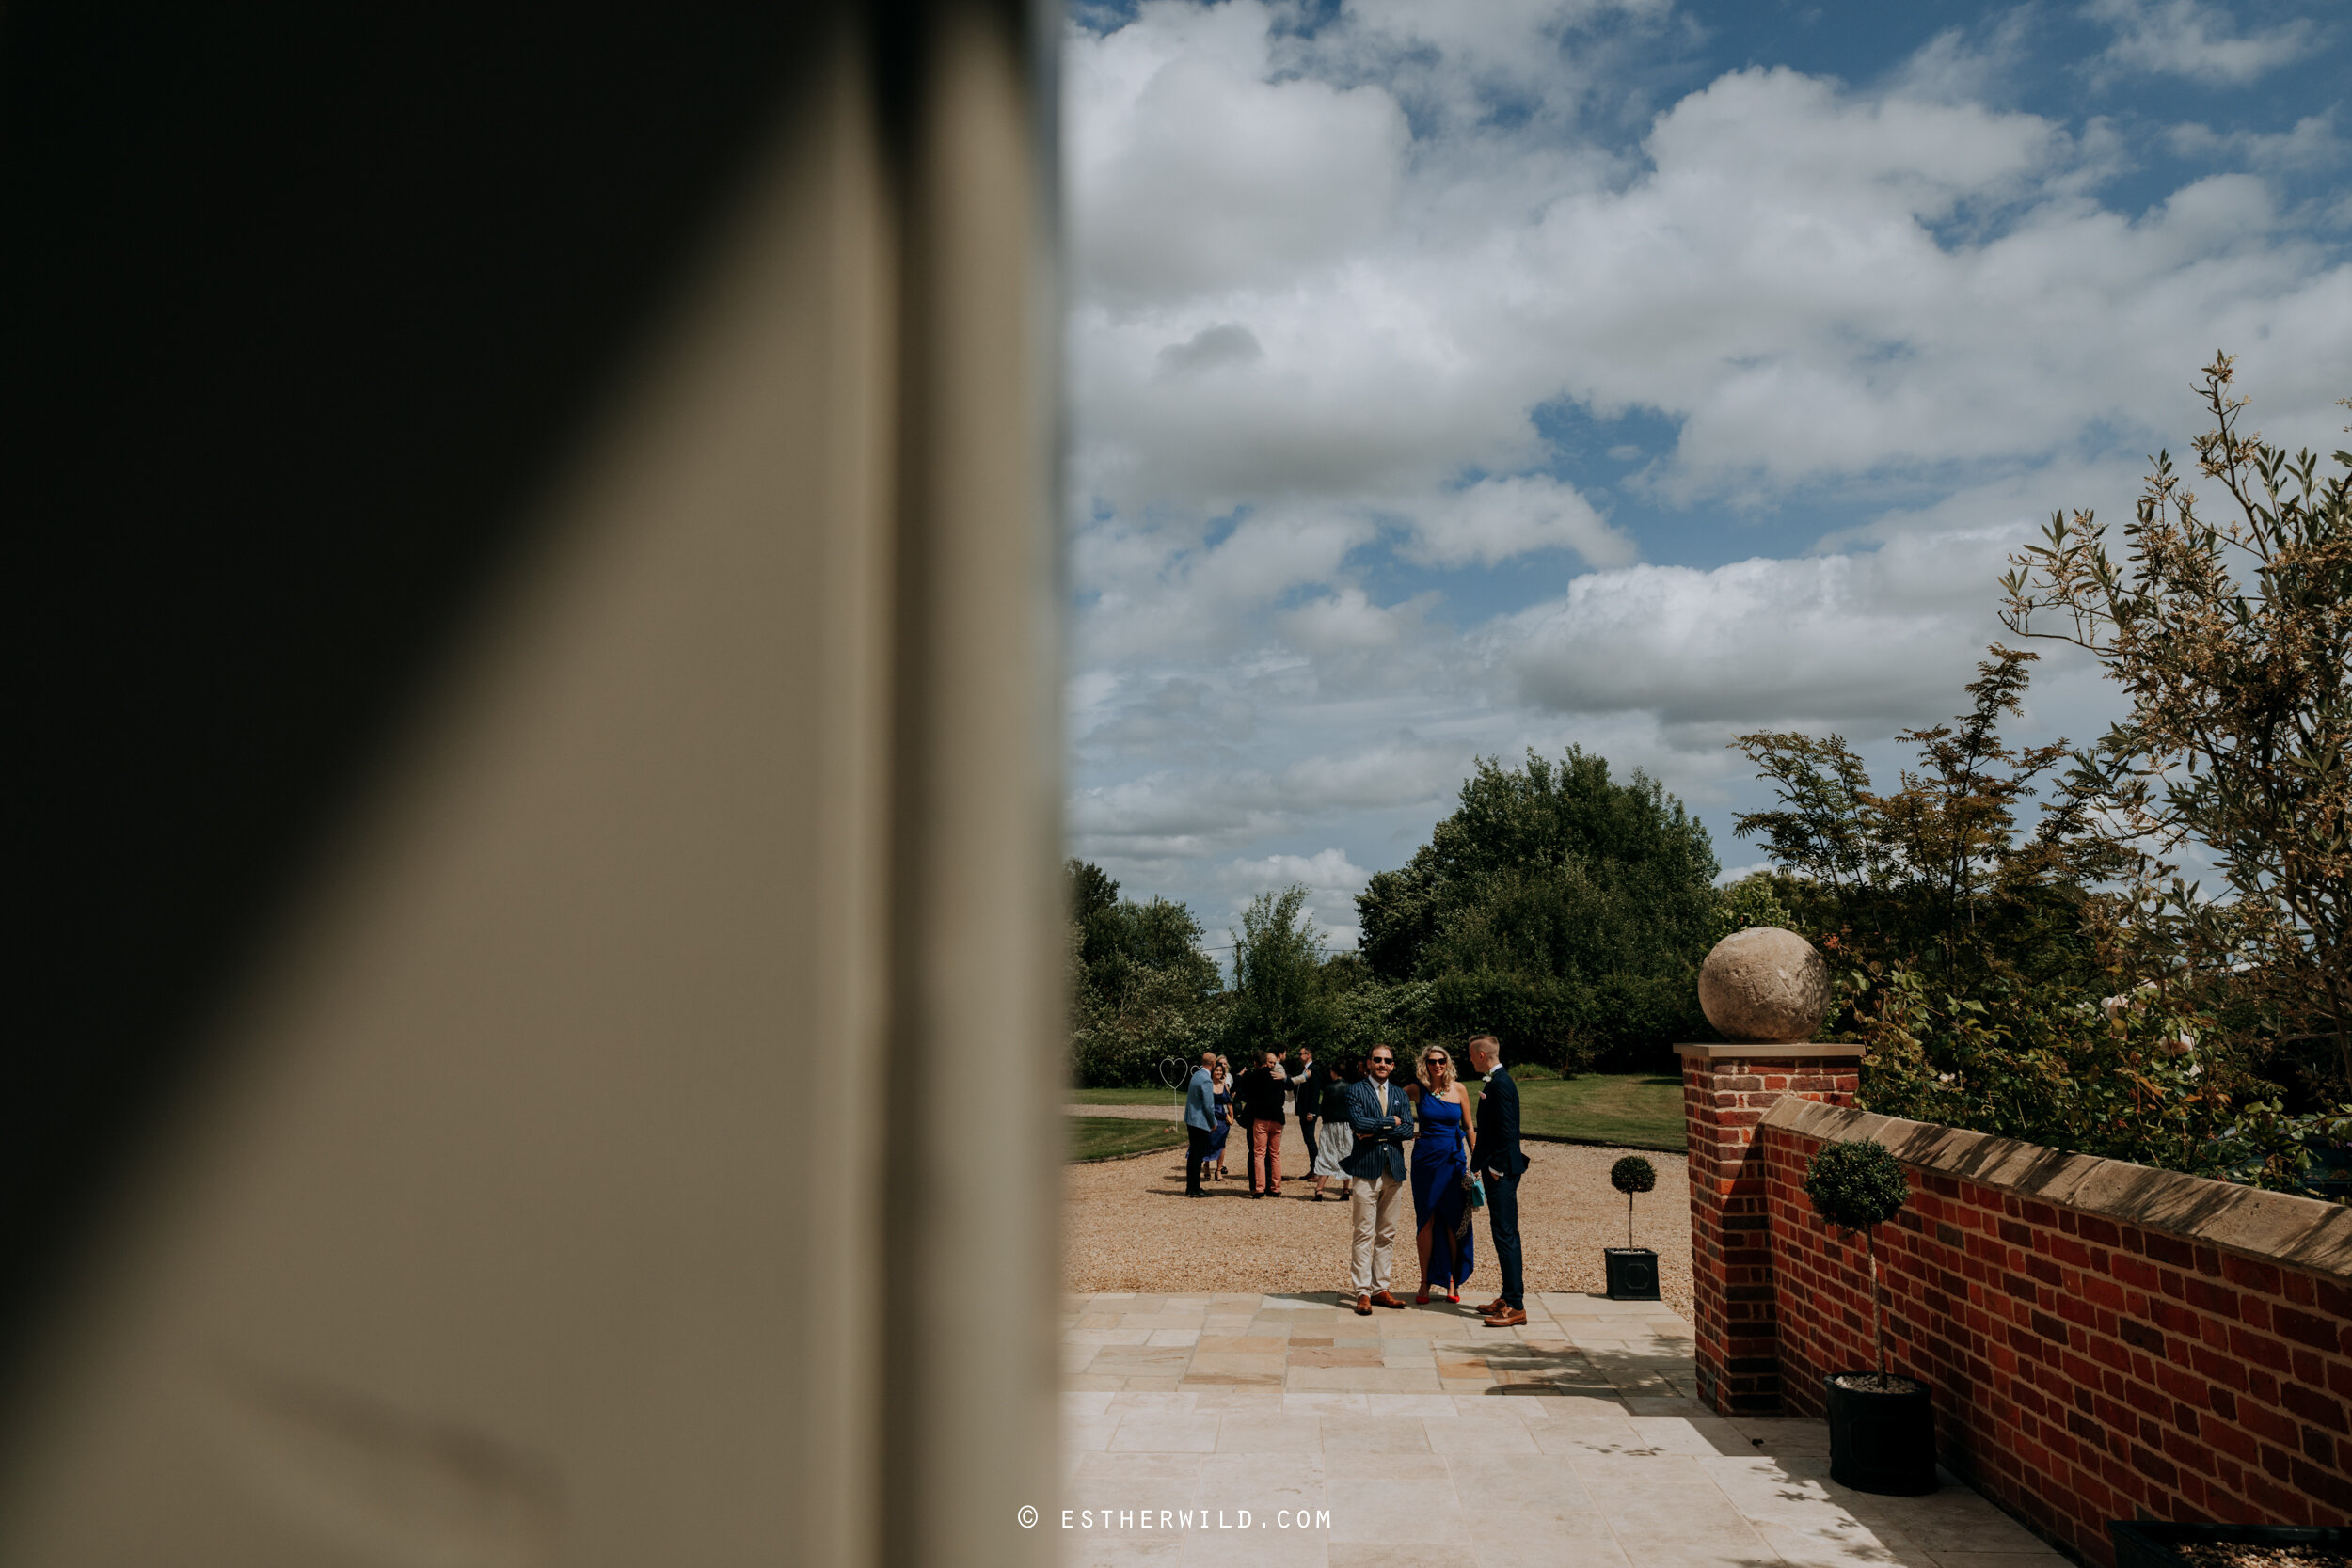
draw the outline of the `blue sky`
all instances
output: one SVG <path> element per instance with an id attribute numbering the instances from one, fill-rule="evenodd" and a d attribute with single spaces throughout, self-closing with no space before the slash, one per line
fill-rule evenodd
<path id="1" fill-rule="evenodd" d="M 1728 869 L 1761 859 L 1729 826 L 1763 798 L 1725 740 L 1757 727 L 1840 731 L 1892 779 L 1895 731 L 1953 713 L 1994 621 L 2001 563 L 2058 506 L 2126 515 L 2147 453 L 2200 429 L 2190 380 L 2217 347 L 2236 352 L 2256 423 L 2277 439 L 2331 449 L 2352 388 L 2352 12 L 2332 4 L 2122 0 L 2026 5 L 1356 0 L 1343 4 L 1161 1 L 1073 8 L 1065 68 L 1071 303 L 1072 843 L 1136 893 L 1184 898 L 1217 941 L 1250 893 L 1300 880 L 1340 946 L 1354 940 L 1353 893 L 1422 843 L 1476 757 L 1580 745 L 1659 778 L 1701 814 Z M 2019 736 L 2090 736 L 2108 711 L 2094 673 L 2052 654 Z"/>

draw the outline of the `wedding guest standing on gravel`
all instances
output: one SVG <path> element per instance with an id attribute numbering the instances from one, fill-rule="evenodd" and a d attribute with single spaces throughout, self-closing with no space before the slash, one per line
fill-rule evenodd
<path id="1" fill-rule="evenodd" d="M 1415 1111 L 1401 1086 L 1390 1083 L 1395 1061 L 1391 1047 L 1379 1045 L 1368 1054 L 1366 1080 L 1350 1086 L 1343 1101 L 1357 1147 L 1344 1166 L 1354 1180 L 1350 1286 L 1357 1314 L 1369 1316 L 1374 1305 L 1401 1309 L 1403 1305 L 1390 1290 L 1399 1199 L 1407 1177 L 1404 1144 L 1414 1135 Z"/>
<path id="2" fill-rule="evenodd" d="M 1290 1086 L 1279 1052 L 1269 1047 L 1263 1053 L 1262 1065 L 1243 1074 L 1235 1089 L 1237 1119 L 1248 1128 L 1250 1150 L 1250 1197 L 1279 1196 L 1281 1140 L 1286 1122 L 1283 1101 Z"/>
<path id="3" fill-rule="evenodd" d="M 1517 1085 L 1500 1061 L 1500 1043 L 1492 1035 L 1479 1035 L 1467 1041 L 1466 1053 L 1471 1069 L 1484 1077 L 1484 1086 L 1476 1110 L 1474 1162 L 1484 1186 L 1492 1243 L 1502 1275 L 1502 1293 L 1484 1309 L 1486 1327 L 1509 1327 L 1525 1325 L 1522 1252 L 1518 1222 L 1518 1185 L 1529 1162 L 1520 1149 L 1520 1107 Z"/>
<path id="4" fill-rule="evenodd" d="M 1220 1181 L 1226 1179 L 1225 1155 L 1232 1117 L 1232 1078 L 1226 1059 L 1222 1054 L 1215 1056 L 1211 1070 L 1215 1122 L 1203 1164 L 1214 1167 L 1214 1177 Z"/>
<path id="5" fill-rule="evenodd" d="M 1293 1078 L 1293 1110 L 1298 1121 L 1309 1172 L 1313 1175 L 1315 1196 L 1321 1198 L 1324 1178 L 1314 1170 L 1317 1134 L 1323 1099 L 1330 1081 L 1327 1071 L 1318 1067 L 1311 1045 L 1301 1045 L 1298 1053 L 1298 1068 Z"/>
<path id="6" fill-rule="evenodd" d="M 1202 1164 L 1208 1154 L 1211 1135 L 1216 1126 L 1215 1098 L 1210 1069 L 1216 1059 L 1214 1053 L 1204 1053 L 1188 1083 L 1184 1117 L 1187 1137 L 1186 1178 L 1185 1196 L 1204 1196 L 1200 1181 Z"/>
<path id="7" fill-rule="evenodd" d="M 1320 1096 L 1323 1114 L 1317 1123 L 1311 1167 L 1317 1202 L 1325 1198 L 1324 1184 L 1327 1179 L 1336 1179 L 1339 1183 L 1338 1196 L 1344 1202 L 1350 1197 L 1352 1180 L 1344 1166 L 1356 1145 L 1346 1102 L 1350 1085 L 1362 1081 L 1365 1072 L 1360 1060 L 1354 1065 L 1343 1083 L 1336 1071 Z"/>

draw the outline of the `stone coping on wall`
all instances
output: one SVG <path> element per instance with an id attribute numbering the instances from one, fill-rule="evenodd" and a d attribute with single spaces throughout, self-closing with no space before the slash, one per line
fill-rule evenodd
<path id="1" fill-rule="evenodd" d="M 2101 1157 L 2067 1153 L 2029 1143 L 1793 1098 L 1777 1100 L 1761 1124 L 1828 1143 L 1875 1139 L 1905 1164 L 2000 1191 L 2196 1241 L 2240 1255 L 2352 1281 L 2352 1209 L 2290 1194 L 2266 1191 Z"/>
<path id="2" fill-rule="evenodd" d="M 1859 1059 L 1865 1049 L 1861 1044 L 1786 1043 L 1678 1043 L 1673 1048 L 1679 1055 L 1711 1062 L 1724 1060 L 1772 1060 Z"/>

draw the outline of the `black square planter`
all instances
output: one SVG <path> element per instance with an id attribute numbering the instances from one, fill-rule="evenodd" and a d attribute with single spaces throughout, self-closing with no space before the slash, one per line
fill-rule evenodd
<path id="1" fill-rule="evenodd" d="M 1630 1247 L 1607 1247 L 1605 1251 L 1607 1295 L 1610 1300 L 1660 1300 L 1657 1255 L 1653 1249 Z"/>
<path id="2" fill-rule="evenodd" d="M 1883 1495 L 1911 1496 L 1930 1494 L 1938 1489 L 1931 1395 L 1926 1384 L 1896 1374 L 1891 1380 L 1899 1386 L 1885 1389 L 1849 1386 L 1845 1379 L 1873 1377 L 1867 1372 L 1835 1373 L 1825 1379 L 1826 1417 L 1831 1445 L 1831 1479 L 1856 1491 Z"/>
<path id="3" fill-rule="evenodd" d="M 2352 1556 L 2352 1530 L 2342 1527 L 2307 1527 L 2177 1523 L 2148 1521 L 2112 1521 L 2107 1528 L 2116 1549 L 2117 1568 L 2189 1568 L 2190 1560 L 2179 1549 L 2185 1546 L 2227 1543 L 2261 1546 L 2313 1545 L 2330 1547 Z"/>

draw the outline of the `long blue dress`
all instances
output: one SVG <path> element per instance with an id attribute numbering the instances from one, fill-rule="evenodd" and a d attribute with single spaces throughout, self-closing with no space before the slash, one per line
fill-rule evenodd
<path id="1" fill-rule="evenodd" d="M 1423 1093 L 1419 1100 L 1418 1120 L 1409 1170 L 1417 1228 L 1436 1221 L 1426 1283 L 1442 1288 L 1457 1287 L 1469 1278 L 1474 1266 L 1473 1234 L 1464 1180 L 1468 1171 L 1467 1128 L 1464 1108 L 1433 1094 Z"/>
<path id="2" fill-rule="evenodd" d="M 1221 1160 L 1231 1124 L 1231 1111 L 1232 1096 L 1224 1089 L 1215 1089 L 1214 1094 L 1215 1113 L 1215 1124 L 1206 1146 L 1206 1153 L 1202 1163 L 1205 1169 L 1216 1166 Z"/>

